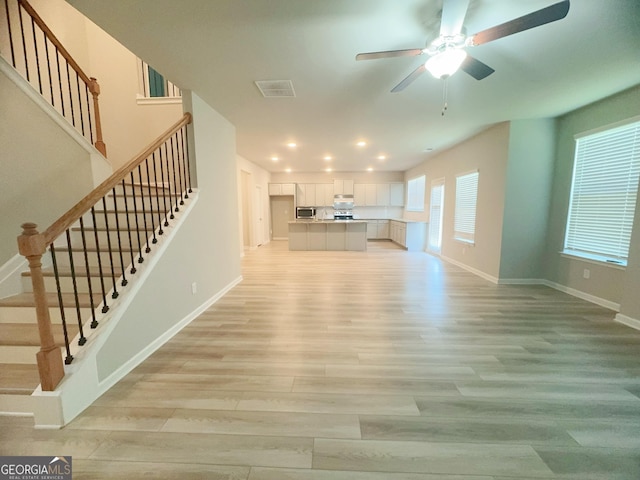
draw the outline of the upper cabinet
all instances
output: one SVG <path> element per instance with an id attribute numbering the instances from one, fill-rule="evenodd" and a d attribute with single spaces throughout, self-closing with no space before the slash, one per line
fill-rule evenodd
<path id="1" fill-rule="evenodd" d="M 348 180 L 334 179 L 333 189 L 335 195 L 342 194 L 354 195 L 354 180 Z"/>
<path id="2" fill-rule="evenodd" d="M 295 184 L 291 183 L 283 184 L 270 183 L 268 186 L 269 196 L 277 196 L 284 195 L 291 196 L 295 195 Z"/>
<path id="3" fill-rule="evenodd" d="M 390 203 L 389 201 L 390 206 L 404 206 L 404 183 L 389 183 L 390 193 Z"/>

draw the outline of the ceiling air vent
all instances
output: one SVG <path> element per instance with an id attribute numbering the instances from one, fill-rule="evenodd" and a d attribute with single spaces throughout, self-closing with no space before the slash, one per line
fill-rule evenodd
<path id="1" fill-rule="evenodd" d="M 267 98 L 278 97 L 295 97 L 295 94 L 291 80 L 266 80 L 264 81 L 255 81 L 255 83 L 260 90 L 263 96 Z"/>

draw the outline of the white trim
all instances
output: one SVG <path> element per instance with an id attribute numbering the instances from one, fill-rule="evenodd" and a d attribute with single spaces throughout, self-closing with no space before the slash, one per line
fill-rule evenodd
<path id="1" fill-rule="evenodd" d="M 178 104 L 182 104 L 182 97 L 144 97 L 138 94 L 136 98 L 137 105 L 155 105 Z"/>
<path id="2" fill-rule="evenodd" d="M 29 268 L 28 267 L 27 260 L 19 254 L 17 254 L 0 267 L 0 298 L 4 298 L 21 293 L 23 290 L 22 286 L 21 273 Z"/>
<path id="3" fill-rule="evenodd" d="M 609 309 L 618 312 L 620 309 L 620 304 L 574 289 L 570 287 L 553 282 L 549 280 L 543 280 L 543 284 L 550 287 L 562 292 L 582 299 Z"/>
<path id="4" fill-rule="evenodd" d="M 620 323 L 637 330 L 640 330 L 640 319 L 637 319 L 618 313 L 615 318 L 614 321 Z"/>
<path id="5" fill-rule="evenodd" d="M 159 348 L 167 342 L 201 314 L 220 299 L 233 288 L 239 284 L 243 279 L 242 274 L 221 290 L 181 320 L 137 354 L 111 374 L 105 379 L 98 383 L 99 395 L 103 394 L 145 360 Z"/>
<path id="6" fill-rule="evenodd" d="M 445 256 L 441 255 L 440 257 L 447 262 L 459 267 L 470 272 L 495 284 L 499 284 L 499 279 L 486 273 L 455 260 Z"/>
<path id="7" fill-rule="evenodd" d="M 498 278 L 498 285 L 545 285 L 545 279 L 538 279 L 516 278 Z"/>
<path id="8" fill-rule="evenodd" d="M 46 114 L 63 130 L 77 142 L 88 154 L 102 154 L 65 118 L 30 85 L 4 58 L 0 56 L 0 70 L 22 91 Z"/>
<path id="9" fill-rule="evenodd" d="M 625 259 L 625 264 L 621 263 L 609 262 L 605 260 L 600 260 L 594 255 L 590 257 L 585 255 L 581 255 L 574 253 L 572 253 L 565 251 L 558 252 L 561 256 L 570 260 L 574 260 L 583 261 L 583 262 L 602 266 L 619 270 L 626 270 L 627 264 Z"/>

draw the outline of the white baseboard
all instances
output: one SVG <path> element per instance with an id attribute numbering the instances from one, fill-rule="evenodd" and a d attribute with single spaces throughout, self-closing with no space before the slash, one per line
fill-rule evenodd
<path id="1" fill-rule="evenodd" d="M 640 319 L 637 319 L 618 313 L 615 318 L 614 320 L 627 326 L 633 328 L 637 330 L 640 330 Z"/>
<path id="2" fill-rule="evenodd" d="M 470 272 L 495 284 L 499 284 L 499 279 L 479 270 L 476 269 L 451 258 L 442 255 L 439 257 L 447 262 L 459 267 Z"/>
<path id="3" fill-rule="evenodd" d="M 620 304 L 574 289 L 570 287 L 553 282 L 549 280 L 542 280 L 543 284 L 550 287 L 573 296 L 580 298 L 587 301 L 601 306 L 617 312 L 620 310 Z"/>
<path id="4" fill-rule="evenodd" d="M 242 281 L 243 277 L 239 276 L 218 292 L 160 336 L 111 374 L 105 379 L 99 383 L 99 389 L 103 393 L 108 390 L 158 349 L 172 338 L 196 318 Z"/>
<path id="5" fill-rule="evenodd" d="M 503 278 L 498 279 L 498 284 L 503 285 L 544 285 L 546 280 L 540 279 L 529 279 L 525 278 L 521 279 L 515 279 L 509 278 L 505 279 Z"/>

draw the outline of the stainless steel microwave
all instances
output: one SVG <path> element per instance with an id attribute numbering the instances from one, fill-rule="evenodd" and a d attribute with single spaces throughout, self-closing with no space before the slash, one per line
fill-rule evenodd
<path id="1" fill-rule="evenodd" d="M 296 210 L 296 218 L 301 219 L 311 219 L 315 218 L 316 214 L 316 208 L 314 207 L 297 207 Z"/>

